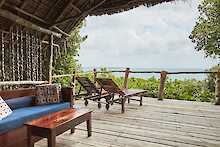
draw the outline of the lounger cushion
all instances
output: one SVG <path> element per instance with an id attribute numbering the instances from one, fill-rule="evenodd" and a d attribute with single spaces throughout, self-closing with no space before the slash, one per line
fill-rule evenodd
<path id="1" fill-rule="evenodd" d="M 12 114 L 6 118 L 0 121 L 0 134 L 5 133 L 16 128 L 20 127 L 26 122 L 40 117 L 50 113 L 59 111 L 70 107 L 70 103 L 69 102 L 66 102 L 62 103 L 46 105 L 39 106 L 27 107 L 14 110 Z"/>
<path id="2" fill-rule="evenodd" d="M 10 99 L 5 101 L 9 106 L 12 110 L 19 109 L 19 108 L 28 107 L 32 105 L 33 99 L 36 97 L 29 96 L 25 96 L 27 97 L 22 97 Z"/>

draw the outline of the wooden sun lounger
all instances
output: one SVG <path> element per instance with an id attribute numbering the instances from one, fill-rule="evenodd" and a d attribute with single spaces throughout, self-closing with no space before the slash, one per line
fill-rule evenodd
<path id="1" fill-rule="evenodd" d="M 107 101 L 110 101 L 112 99 L 113 95 L 112 95 L 107 92 L 103 92 L 102 89 L 98 89 L 96 86 L 89 78 L 85 77 L 76 77 L 76 79 L 80 84 L 81 86 L 79 91 L 77 95 L 85 97 L 84 98 L 86 107 L 88 104 L 88 100 L 90 100 L 94 101 L 98 103 L 98 108 L 101 108 L 101 103 L 107 104 L 106 105 L 106 109 L 108 110 L 110 105 L 108 104 L 111 104 Z M 86 92 L 86 94 L 82 94 L 82 95 L 80 93 L 81 91 L 81 87 L 83 87 L 83 88 Z M 105 99 L 105 102 L 101 102 L 101 99 Z"/>
<path id="2" fill-rule="evenodd" d="M 119 98 L 115 99 L 113 99 L 111 103 L 114 104 L 112 103 L 117 103 L 121 104 L 121 112 L 124 113 L 125 109 L 125 103 L 128 98 L 128 102 L 129 104 L 131 99 L 132 100 L 139 101 L 140 102 L 140 106 L 142 106 L 142 98 L 144 94 L 146 91 L 147 90 L 137 89 L 127 89 L 123 90 L 119 88 L 117 84 L 111 79 L 96 78 L 98 83 L 101 87 L 102 88 L 110 94 L 114 94 L 112 95 L 118 94 L 119 96 Z M 140 99 L 131 98 L 134 96 L 138 96 Z"/>

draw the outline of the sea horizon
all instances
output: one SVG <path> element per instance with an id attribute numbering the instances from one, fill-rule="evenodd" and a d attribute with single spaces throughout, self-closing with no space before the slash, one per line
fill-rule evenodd
<path id="1" fill-rule="evenodd" d="M 201 72 L 209 70 L 205 68 L 136 68 L 132 67 L 134 68 L 130 68 L 130 70 L 135 71 L 160 71 L 177 72 Z M 207 78 L 207 74 L 180 74 L 176 75 L 168 75 L 168 78 L 172 80 L 178 79 L 179 80 L 186 80 L 191 79 L 200 80 L 204 80 Z M 160 74 L 156 73 L 131 73 L 130 76 L 131 77 L 147 79 L 151 77 L 160 78 Z M 109 71 L 114 70 L 124 70 L 127 68 L 125 67 L 106 67 L 102 66 L 104 67 L 82 67 L 82 70 L 85 72 L 92 71 L 94 68 L 99 71 L 100 70 L 103 68 L 105 68 Z M 125 75 L 122 73 L 113 73 L 114 76 L 121 77 Z"/>

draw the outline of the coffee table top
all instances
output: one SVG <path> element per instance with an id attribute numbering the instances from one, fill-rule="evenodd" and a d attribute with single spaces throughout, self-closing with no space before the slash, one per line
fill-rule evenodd
<path id="1" fill-rule="evenodd" d="M 72 108 L 67 108 L 69 109 L 60 110 L 62 111 L 55 112 L 39 118 L 26 123 L 25 124 L 25 125 L 37 127 L 44 128 L 52 129 L 58 127 L 79 117 L 88 113 L 91 113 L 92 111 L 85 109 L 79 109 L 79 110 Z"/>

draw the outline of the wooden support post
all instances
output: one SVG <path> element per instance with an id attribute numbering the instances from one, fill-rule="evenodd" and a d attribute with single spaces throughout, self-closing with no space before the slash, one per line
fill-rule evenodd
<path id="1" fill-rule="evenodd" d="M 123 87 L 126 91 L 128 88 L 128 80 L 129 76 L 130 68 L 126 68 L 125 72 L 124 83 L 124 87 Z"/>
<path id="2" fill-rule="evenodd" d="M 76 104 L 75 103 L 76 93 L 76 75 L 77 77 L 76 72 L 75 70 L 73 73 L 72 81 L 73 95 L 72 105 Z"/>
<path id="3" fill-rule="evenodd" d="M 215 103 L 216 105 L 220 105 L 220 68 L 217 73 L 216 80 L 216 86 L 215 93 L 216 93 L 215 96 L 216 94 L 216 99 Z"/>
<path id="4" fill-rule="evenodd" d="M 158 100 L 163 100 L 165 85 L 166 78 L 167 76 L 167 72 L 166 71 L 162 71 L 160 74 L 160 83 L 158 96 Z"/>
<path id="5" fill-rule="evenodd" d="M 97 73 L 97 71 L 94 67 L 93 71 L 94 79 L 94 83 L 96 83 Z"/>
<path id="6" fill-rule="evenodd" d="M 49 67 L 49 80 L 48 80 L 51 85 L 52 81 L 52 76 L 53 62 L 53 35 L 50 35 L 49 40 L 49 48 L 50 54 Z"/>

